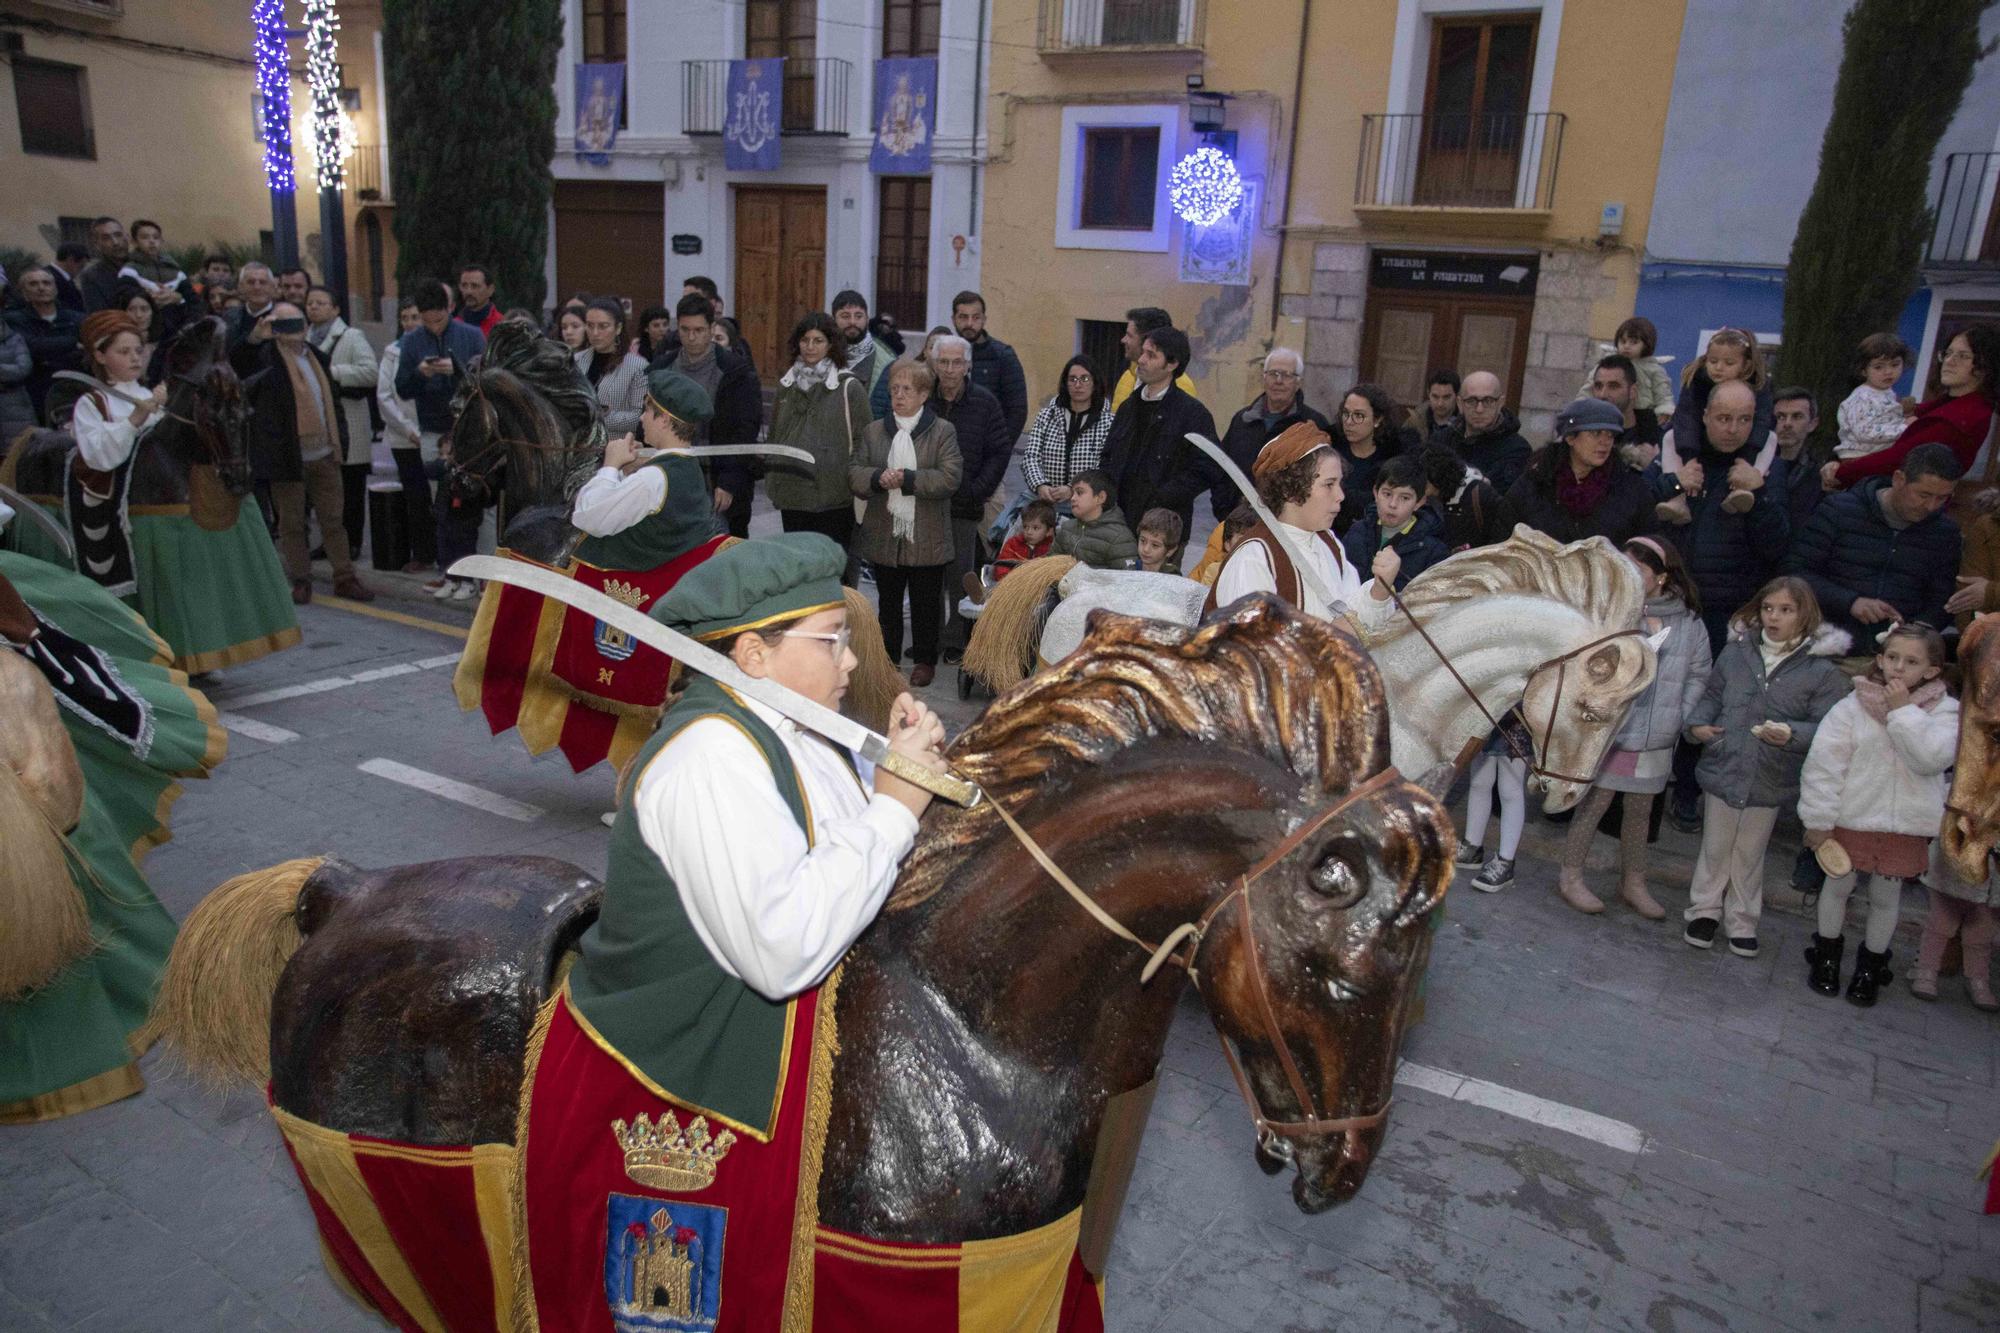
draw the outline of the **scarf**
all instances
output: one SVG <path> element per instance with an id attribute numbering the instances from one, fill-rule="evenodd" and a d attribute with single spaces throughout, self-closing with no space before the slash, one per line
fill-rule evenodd
<path id="1" fill-rule="evenodd" d="M 887 458 L 887 468 L 913 472 L 918 467 L 912 432 L 922 418 L 920 414 L 911 417 L 894 416 L 895 432 Z M 899 488 L 888 492 L 887 505 L 895 538 L 900 541 L 914 541 L 916 521 L 916 496 Z"/>
<path id="2" fill-rule="evenodd" d="M 1885 722 L 1889 710 L 1887 700 L 1888 688 L 1886 683 L 1876 680 L 1871 676 L 1864 676 L 1854 680 L 1854 693 L 1865 713 L 1878 722 Z M 1909 703 L 1929 712 L 1945 696 L 1946 688 L 1942 679 L 1934 678 L 1911 691 Z"/>
<path id="3" fill-rule="evenodd" d="M 1602 502 L 1608 493 L 1614 480 L 1613 463 L 1606 463 L 1579 479 L 1566 459 L 1556 464 L 1556 496 L 1559 506 L 1574 517 L 1581 518 L 1589 517 Z"/>
<path id="4" fill-rule="evenodd" d="M 808 391 L 828 381 L 835 369 L 832 357 L 828 355 L 813 365 L 806 365 L 802 360 L 796 362 L 785 378 L 795 387 Z"/>
<path id="5" fill-rule="evenodd" d="M 878 345 L 871 335 L 865 334 L 861 340 L 848 346 L 846 360 L 847 367 L 852 369 L 869 363 L 871 359 L 877 356 Z"/>
<path id="6" fill-rule="evenodd" d="M 311 351 L 305 350 L 298 356 L 289 355 L 280 348 L 277 353 L 288 374 L 295 403 L 295 427 L 301 461 L 312 461 L 333 451 L 334 433 L 320 407 L 333 401 L 331 388 L 323 369 Z M 302 359 L 317 383 L 318 394 L 306 380 Z"/>
<path id="7" fill-rule="evenodd" d="M 1758 644 L 1767 676 L 1778 665 L 1800 649 L 1804 641 L 1803 637 L 1781 642 L 1772 639 L 1768 633 L 1760 630 L 1758 634 Z"/>

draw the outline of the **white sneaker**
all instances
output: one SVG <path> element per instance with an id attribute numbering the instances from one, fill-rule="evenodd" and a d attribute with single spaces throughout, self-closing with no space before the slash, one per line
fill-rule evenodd
<path id="1" fill-rule="evenodd" d="M 455 582 L 449 579 L 445 579 L 429 591 L 434 598 L 441 601 L 449 600 L 452 596 L 456 587 Z"/>
<path id="2" fill-rule="evenodd" d="M 471 581 L 456 582 L 449 599 L 454 602 L 467 602 L 475 599 L 478 595 L 477 585 Z"/>

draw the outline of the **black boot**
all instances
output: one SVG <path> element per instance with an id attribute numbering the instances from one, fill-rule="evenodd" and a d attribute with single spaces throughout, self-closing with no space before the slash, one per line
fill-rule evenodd
<path id="1" fill-rule="evenodd" d="M 1858 948 L 1855 969 L 1846 993 L 1849 1002 L 1861 1007 L 1869 1007 L 1876 1003 L 1880 988 L 1893 979 L 1888 967 L 1889 952 L 1873 953 L 1863 945 Z"/>
<path id="2" fill-rule="evenodd" d="M 1812 942 L 1804 951 L 1810 970 L 1807 981 L 1810 988 L 1821 995 L 1836 996 L 1840 993 L 1840 977 L 1844 948 L 1844 935 L 1829 938 L 1815 934 Z"/>

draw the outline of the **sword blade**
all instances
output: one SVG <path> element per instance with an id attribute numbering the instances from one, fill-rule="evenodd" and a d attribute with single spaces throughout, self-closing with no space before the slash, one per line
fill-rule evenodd
<path id="1" fill-rule="evenodd" d="M 66 557 L 74 561 L 74 548 L 68 533 L 42 506 L 8 487 L 0 486 L 0 499 L 24 521 L 40 530 L 58 544 Z"/>
<path id="2" fill-rule="evenodd" d="M 979 788 L 966 781 L 911 765 L 889 749 L 887 739 L 852 719 L 771 680 L 747 675 L 728 657 L 597 590 L 580 583 L 560 571 L 504 557 L 477 555 L 460 559 L 447 571 L 454 578 L 480 579 L 520 587 L 577 608 L 746 697 L 764 704 L 792 721 L 887 768 L 908 781 L 957 804 L 971 806 L 979 800 Z"/>
<path id="3" fill-rule="evenodd" d="M 677 455 L 696 458 L 744 456 L 756 456 L 786 459 L 811 466 L 817 462 L 809 451 L 798 447 L 773 444 L 724 444 L 718 445 L 683 446 L 668 450 L 638 449 L 635 456 L 641 461 L 648 461 L 656 457 Z"/>
<path id="4" fill-rule="evenodd" d="M 1329 608 L 1329 615 L 1340 615 L 1350 610 L 1344 602 L 1334 596 L 1319 577 L 1309 551 L 1295 539 L 1263 502 L 1254 485 L 1219 445 L 1196 432 L 1188 432 L 1185 438 L 1211 459 L 1237 487 L 1247 502 L 1276 539 L 1286 545 L 1295 569 L 1303 581 Z"/>

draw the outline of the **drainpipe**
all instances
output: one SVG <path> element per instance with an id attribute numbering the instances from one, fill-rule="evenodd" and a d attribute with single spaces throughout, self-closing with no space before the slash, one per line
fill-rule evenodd
<path id="1" fill-rule="evenodd" d="M 1283 200 L 1280 216 L 1280 248 L 1274 264 L 1271 291 L 1271 330 L 1274 338 L 1280 317 L 1283 251 L 1291 226 L 1291 203 L 1295 173 L 1302 107 L 1303 87 L 1312 4 L 1312 0 L 1302 0 L 1300 31 L 1295 76 Z"/>
<path id="2" fill-rule="evenodd" d="M 988 0 L 980 0 L 974 46 L 975 58 L 975 94 L 971 140 L 971 180 L 970 185 L 967 236 L 978 236 L 982 164 L 977 154 L 977 143 L 981 128 L 989 45 L 987 35 Z"/>

